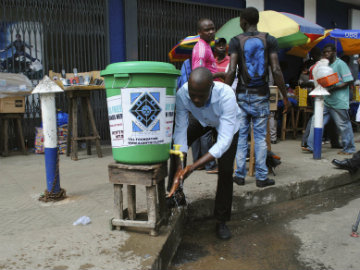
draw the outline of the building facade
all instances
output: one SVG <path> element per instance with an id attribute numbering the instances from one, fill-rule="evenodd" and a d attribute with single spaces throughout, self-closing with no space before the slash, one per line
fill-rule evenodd
<path id="1" fill-rule="evenodd" d="M 109 0 L 109 26 L 110 62 L 116 62 L 130 60 L 145 60 L 168 61 L 167 53 L 178 41 L 186 36 L 196 33 L 196 21 L 202 17 L 210 17 L 218 28 L 229 19 L 240 15 L 241 9 L 252 5 L 260 10 L 271 10 L 287 12 L 299 15 L 328 29 L 336 28 L 347 29 L 360 29 L 360 0 L 354 0 L 246 0 L 195 0 L 191 1 L 171 0 Z"/>

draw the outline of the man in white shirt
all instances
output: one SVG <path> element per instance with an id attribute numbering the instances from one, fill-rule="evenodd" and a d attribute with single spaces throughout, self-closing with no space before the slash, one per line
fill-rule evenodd
<path id="1" fill-rule="evenodd" d="M 176 165 L 172 162 L 169 179 L 169 188 L 172 184 L 171 190 L 168 196 L 171 197 L 181 182 L 185 180 L 193 171 L 210 161 L 217 159 L 219 168 L 217 189 L 216 193 L 214 215 L 217 221 L 216 228 L 217 236 L 222 239 L 230 239 L 231 233 L 225 223 L 230 220 L 233 189 L 233 182 L 232 178 L 234 161 L 238 136 L 240 110 L 237 104 L 234 92 L 231 87 L 220 82 L 214 82 L 211 72 L 205 68 L 201 67 L 192 71 L 188 82 L 181 87 L 177 93 L 176 104 L 175 130 L 173 136 L 174 144 L 180 144 L 182 152 L 186 155 L 189 146 L 195 140 L 213 128 L 217 134 L 217 142 L 209 149 L 210 150 L 193 164 L 187 166 L 183 169 L 179 157 L 176 162 Z M 189 125 L 188 116 L 189 112 L 197 119 Z"/>

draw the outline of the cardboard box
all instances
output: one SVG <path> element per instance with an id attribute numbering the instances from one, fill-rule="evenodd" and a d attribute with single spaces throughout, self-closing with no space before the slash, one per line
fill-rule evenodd
<path id="1" fill-rule="evenodd" d="M 275 111 L 277 110 L 277 106 L 279 97 L 279 91 L 277 86 L 270 86 L 270 95 L 269 99 L 270 103 L 270 111 Z"/>
<path id="2" fill-rule="evenodd" d="M 25 111 L 25 97 L 23 96 L 13 96 L 15 97 L 10 97 L 0 98 L 0 113 L 24 113 Z"/>

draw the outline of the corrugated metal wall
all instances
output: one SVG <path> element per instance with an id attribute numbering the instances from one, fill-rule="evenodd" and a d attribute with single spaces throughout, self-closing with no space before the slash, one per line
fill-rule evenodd
<path id="1" fill-rule="evenodd" d="M 5 48 L 15 40 L 16 34 L 20 34 L 22 39 L 33 48 L 25 48 L 28 57 L 18 58 L 14 46 L 0 55 L 2 59 L 2 72 L 24 73 L 32 80 L 34 85 L 50 70 L 60 73 L 63 68 L 68 72 L 72 72 L 75 67 L 81 72 L 104 69 L 108 63 L 108 31 L 107 0 L 80 0 L 76 1 L 62 0 L 0 0 L 0 49 Z M 26 110 L 24 122 L 24 133 L 29 146 L 33 145 L 35 133 L 33 129 L 41 123 L 39 97 L 29 96 L 26 101 Z M 105 92 L 94 93 L 92 99 L 96 121 L 101 138 L 109 139 Z M 57 108 L 67 112 L 67 102 L 64 94 L 59 94 L 57 98 Z M 37 58 L 44 68 L 34 73 L 29 67 L 33 59 L 30 58 Z"/>
<path id="2" fill-rule="evenodd" d="M 240 16 L 240 9 L 223 8 L 205 5 L 178 2 L 161 0 L 138 0 L 138 34 L 139 60 L 151 60 L 169 62 L 168 53 L 174 45 L 187 36 L 197 34 L 197 21 L 201 18 L 210 18 L 214 23 L 216 28 L 219 28 L 231 18 Z M 177 67 L 181 66 L 178 62 Z"/>
<path id="3" fill-rule="evenodd" d="M 76 1 L 62 0 L 0 0 L 0 50 L 15 40 L 16 33 L 20 33 L 23 40 L 34 47 L 26 50 L 30 57 L 37 58 L 44 68 L 35 74 L 20 66 L 20 70 L 6 69 L 7 72 L 23 72 L 31 78 L 34 84 L 51 69 L 59 73 L 63 67 L 67 72 L 71 72 L 75 66 L 79 72 L 104 69 L 109 60 L 107 0 L 80 0 Z M 231 18 L 240 16 L 240 9 L 223 8 L 206 5 L 160 0 L 137 0 L 139 60 L 147 60 L 168 62 L 168 53 L 173 46 L 186 36 L 197 34 L 196 23 L 201 18 L 211 18 L 218 28 Z M 91 99 L 93 106 L 96 124 L 103 143 L 110 142 L 108 123 L 105 91 L 100 92 L 94 92 Z M 34 128 L 40 125 L 40 99 L 36 96 L 27 98 L 24 125 L 25 136 L 29 146 L 33 145 L 35 134 Z M 67 112 L 67 101 L 64 95 L 57 95 L 57 108 Z M 6 63 L 16 60 L 12 56 L 15 52 L 13 48 L 7 51 L 6 55 L 0 55 Z M 181 63 L 176 63 L 177 67 L 180 67 Z M 30 62 L 28 58 L 25 62 Z"/>

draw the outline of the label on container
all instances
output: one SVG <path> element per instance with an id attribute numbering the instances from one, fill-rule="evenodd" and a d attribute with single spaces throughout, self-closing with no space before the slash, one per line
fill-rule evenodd
<path id="1" fill-rule="evenodd" d="M 123 88 L 120 95 L 107 98 L 109 118 L 110 131 L 112 143 L 112 147 L 116 148 L 140 145 L 157 144 L 164 144 L 171 143 L 174 117 L 175 100 L 175 96 L 166 95 L 166 88 Z"/>
<path id="2" fill-rule="evenodd" d="M 121 95 L 118 95 L 107 98 L 108 114 L 110 133 L 111 140 L 112 144 L 112 147 L 121 147 L 124 143 L 124 135 L 123 116 L 122 103 L 121 99 Z"/>

